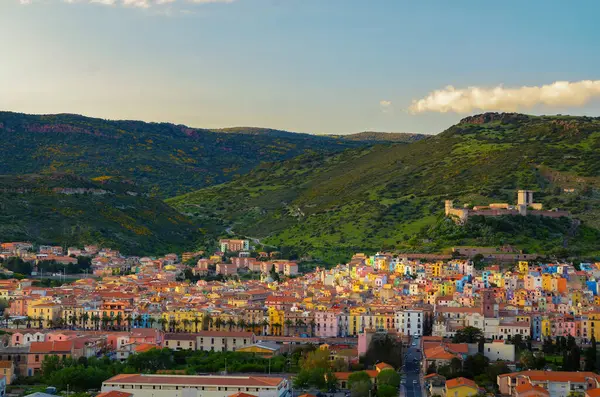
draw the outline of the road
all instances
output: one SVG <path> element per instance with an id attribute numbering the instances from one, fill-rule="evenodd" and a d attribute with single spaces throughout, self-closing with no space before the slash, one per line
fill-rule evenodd
<path id="1" fill-rule="evenodd" d="M 277 247 L 270 245 L 268 245 L 260 242 L 262 241 L 259 238 L 247 236 L 242 236 L 242 237 L 251 241 L 256 245 L 260 245 L 261 244 L 267 247 L 277 248 Z M 230 226 L 225 229 L 226 233 L 230 235 L 234 235 L 233 226 Z"/>
<path id="2" fill-rule="evenodd" d="M 405 355 L 404 367 L 405 377 L 406 381 L 401 389 L 400 397 L 422 397 L 422 391 L 420 375 L 421 353 L 417 351 L 420 347 L 420 339 L 414 340 L 418 346 L 409 346 Z M 414 383 L 415 379 L 417 383 Z"/>

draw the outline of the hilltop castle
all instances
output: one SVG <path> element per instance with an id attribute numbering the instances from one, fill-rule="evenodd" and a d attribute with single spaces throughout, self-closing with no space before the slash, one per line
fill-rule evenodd
<path id="1" fill-rule="evenodd" d="M 555 210 L 543 210 L 542 203 L 533 203 L 533 191 L 529 190 L 519 190 L 517 196 L 517 205 L 511 205 L 507 203 L 492 203 L 487 206 L 475 206 L 471 208 L 467 205 L 462 208 L 455 208 L 452 200 L 445 200 L 445 212 L 446 216 L 454 218 L 457 223 L 464 223 L 472 216 L 498 216 L 509 215 L 518 216 L 535 215 L 555 218 L 566 217 L 570 217 L 569 211 Z"/>

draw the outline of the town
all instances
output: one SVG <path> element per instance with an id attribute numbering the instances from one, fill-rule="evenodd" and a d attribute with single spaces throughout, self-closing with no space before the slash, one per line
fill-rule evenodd
<path id="1" fill-rule="evenodd" d="M 390 253 L 354 254 L 350 262 L 328 269 L 318 267 L 301 274 L 298 262 L 279 258 L 279 253 L 256 251 L 249 240 L 221 239 L 218 252 L 187 252 L 158 258 L 125 256 L 110 248 L 43 246 L 14 242 L 1 244 L 2 274 L 0 293 L 3 308 L 0 365 L 4 372 L 2 388 L 57 378 L 50 371 L 87 371 L 86 363 L 102 359 L 108 375 L 82 388 L 74 378 L 61 386 L 83 391 L 97 387 L 104 396 L 163 396 L 211 390 L 209 396 L 283 396 L 298 390 L 345 391 L 355 397 L 367 397 L 372 389 L 385 396 L 401 395 L 462 396 L 492 393 L 517 396 L 595 395 L 600 389 L 596 341 L 600 336 L 599 287 L 600 263 L 544 263 L 538 260 L 518 260 L 520 254 L 506 254 L 507 249 L 488 250 L 457 246 L 452 256 Z M 170 359 L 159 366 L 146 366 L 138 361 L 151 362 L 165 352 L 183 361 L 179 365 Z M 487 252 L 488 261 L 473 261 L 472 255 Z M 61 384 L 46 384 L 51 392 Z M 324 372 L 313 375 L 315 364 Z M 386 371 L 401 375 L 391 380 Z M 211 364 L 198 364 L 208 357 Z"/>

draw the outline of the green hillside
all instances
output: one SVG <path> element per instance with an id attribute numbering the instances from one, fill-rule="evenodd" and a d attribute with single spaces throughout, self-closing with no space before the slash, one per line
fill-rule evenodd
<path id="1" fill-rule="evenodd" d="M 415 142 L 430 137 L 429 135 L 414 133 L 401 133 L 385 132 L 365 131 L 365 132 L 343 135 L 328 135 L 330 136 L 345 140 L 351 141 L 384 142 L 409 143 Z"/>
<path id="2" fill-rule="evenodd" d="M 278 161 L 309 152 L 332 152 L 367 144 L 326 137 L 267 129 L 246 127 L 218 130 L 200 129 L 165 123 L 148 123 L 137 121 L 113 121 L 68 114 L 48 115 L 29 115 L 0 111 L 0 155 L 3 160 L 0 164 L 0 175 L 20 175 L 32 173 L 71 173 L 91 179 L 113 177 L 129 180 L 164 197 L 168 197 L 230 180 L 234 176 L 244 174 L 262 162 Z"/>
<path id="3" fill-rule="evenodd" d="M 193 222 L 165 204 L 162 200 L 147 196 L 131 184 L 111 181 L 94 182 L 70 175 L 58 174 L 42 175 L 0 176 L 0 241 L 28 241 L 40 244 L 53 244 L 82 246 L 86 244 L 96 244 L 121 250 L 132 255 L 157 254 L 194 247 L 202 232 Z"/>
<path id="4" fill-rule="evenodd" d="M 456 244 L 511 244 L 526 250 L 552 254 L 561 251 L 596 256 L 599 250 L 600 206 L 598 192 L 600 169 L 600 118 L 487 113 L 467 118 L 439 135 L 407 145 L 389 144 L 351 150 L 330 155 L 310 154 L 279 163 L 265 164 L 229 183 L 211 187 L 168 200 L 169 204 L 217 231 L 232 225 L 236 233 L 256 237 L 266 237 L 265 242 L 286 247 L 299 255 L 306 254 L 329 260 L 342 259 L 350 251 L 392 249 L 411 251 L 438 251 Z M 546 208 L 565 208 L 584 222 L 578 227 L 572 227 L 569 221 L 544 219 L 474 219 L 465 227 L 459 227 L 443 218 L 444 199 L 453 199 L 456 203 L 487 204 L 491 202 L 516 202 L 516 190 L 521 188 L 536 189 L 535 201 L 543 203 Z M 568 188 L 576 189 L 571 194 L 564 191 Z"/>

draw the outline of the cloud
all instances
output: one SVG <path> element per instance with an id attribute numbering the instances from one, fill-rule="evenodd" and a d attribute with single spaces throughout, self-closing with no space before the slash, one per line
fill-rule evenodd
<path id="1" fill-rule="evenodd" d="M 392 109 L 392 102 L 388 100 L 381 100 L 379 103 L 381 111 L 384 113 L 389 113 Z"/>
<path id="2" fill-rule="evenodd" d="M 50 0 L 50 2 L 73 4 L 81 3 L 82 4 L 88 3 L 89 4 L 98 4 L 110 6 L 115 6 L 119 5 L 125 7 L 144 8 L 149 8 L 155 6 L 169 7 L 177 4 L 186 5 L 184 4 L 192 5 L 197 4 L 195 5 L 214 3 L 230 4 L 238 0 Z M 38 2 L 38 0 L 18 0 L 19 4 L 26 5 Z"/>
<path id="3" fill-rule="evenodd" d="M 414 100 L 408 111 L 413 114 L 428 112 L 436 112 L 445 113 L 449 112 L 468 113 L 474 110 L 495 111 L 516 111 L 522 108 L 531 108 L 537 105 L 544 105 L 558 107 L 575 107 L 582 106 L 594 97 L 600 97 L 600 80 L 583 80 L 578 82 L 558 81 L 544 86 L 524 86 L 516 88 L 506 88 L 502 86 L 491 88 L 471 87 L 460 89 L 449 86 L 443 89 L 434 91 L 424 98 L 418 100 Z"/>

